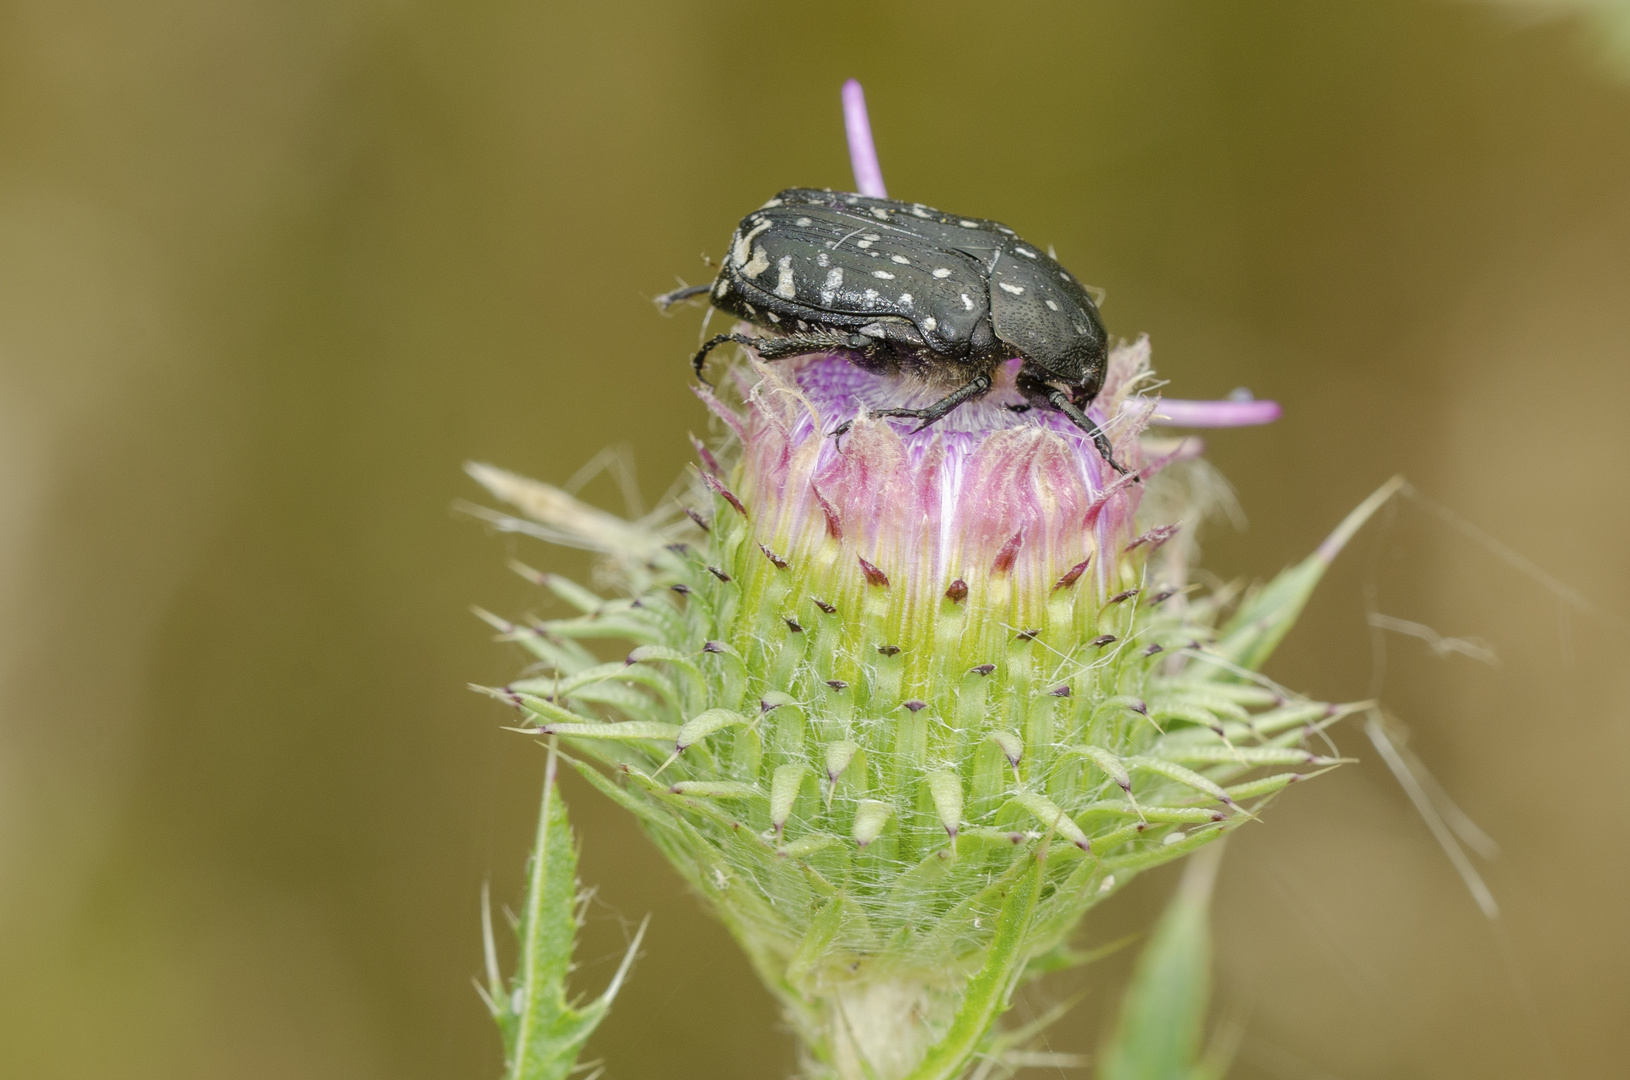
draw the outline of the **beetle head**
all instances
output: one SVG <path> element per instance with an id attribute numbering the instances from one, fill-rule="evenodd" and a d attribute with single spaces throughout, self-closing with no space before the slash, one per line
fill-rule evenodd
<path id="1" fill-rule="evenodd" d="M 995 258 L 990 274 L 991 317 L 997 338 L 1024 358 L 1024 372 L 1039 383 L 1068 387 L 1078 404 L 1084 405 L 1093 399 L 1102 383 L 1107 356 L 1107 335 L 1091 298 L 1075 279 L 1053 260 L 1015 240 L 1009 241 Z"/>

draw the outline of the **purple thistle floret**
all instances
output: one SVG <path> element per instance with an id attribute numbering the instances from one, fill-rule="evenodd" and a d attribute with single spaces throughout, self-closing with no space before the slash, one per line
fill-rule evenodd
<path id="1" fill-rule="evenodd" d="M 730 414 L 745 436 L 739 496 L 758 509 L 756 539 L 797 565 L 836 541 L 845 552 L 856 584 L 887 579 L 912 608 L 936 605 L 956 580 L 980 598 L 1000 578 L 1000 592 L 1024 600 L 1003 615 L 1027 626 L 1037 622 L 1056 582 L 1084 561 L 1101 594 L 1118 576 L 1116 555 L 1134 537 L 1131 525 L 1143 488 L 1106 465 L 1087 436 L 1052 411 L 1015 412 L 1007 406 L 1023 402 L 1012 387 L 1013 362 L 1003 369 L 996 390 L 922 431 L 915 421 L 870 418 L 868 410 L 932 397 L 934 389 L 867 374 L 838 356 L 817 356 L 792 365 L 758 365 L 761 381 L 747 393 L 748 415 Z M 1129 395 L 1147 371 L 1147 341 L 1116 350 L 1093 419 L 1106 424 L 1120 460 L 1147 477 L 1165 462 L 1147 459 L 1138 437 L 1156 403 Z M 854 421 L 841 440 L 827 434 L 844 421 Z"/>

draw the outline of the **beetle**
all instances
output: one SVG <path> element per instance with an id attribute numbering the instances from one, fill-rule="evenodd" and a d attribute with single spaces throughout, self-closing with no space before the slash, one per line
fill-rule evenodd
<path id="1" fill-rule="evenodd" d="M 731 238 L 729 253 L 712 285 L 688 287 L 656 298 L 662 306 L 707 292 L 713 307 L 771 333 L 763 338 L 728 332 L 706 340 L 692 360 L 699 379 L 710 351 L 727 341 L 750 345 L 767 362 L 815 352 L 841 352 L 864 371 L 915 376 L 950 390 L 926 407 L 878 410 L 875 415 L 920 419 L 919 432 L 992 389 L 995 368 L 1009 359 L 1022 358 L 1015 385 L 1032 407 L 1054 408 L 1091 437 L 1105 460 L 1120 473 L 1106 434 L 1084 414 L 1102 387 L 1107 361 L 1107 335 L 1089 292 L 1056 261 L 998 222 L 949 214 L 922 204 L 818 189 L 785 189 L 742 220 Z"/>

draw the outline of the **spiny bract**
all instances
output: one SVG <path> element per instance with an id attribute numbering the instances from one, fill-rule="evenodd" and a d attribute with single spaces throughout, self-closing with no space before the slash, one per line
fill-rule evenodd
<path id="1" fill-rule="evenodd" d="M 1288 694 L 1253 674 L 1296 616 L 1329 558 L 1315 555 L 1258 592 L 1196 590 L 1187 563 L 1203 485 L 1195 440 L 1151 439 L 1147 342 L 1117 348 L 1094 412 L 1134 477 L 1112 473 L 1083 435 L 1054 415 L 1015 412 L 1012 363 L 995 391 L 925 433 L 865 413 L 904 394 L 833 356 L 737 369 L 735 405 L 705 394 L 728 437 L 716 453 L 702 445 L 686 513 L 633 524 L 589 508 L 558 490 L 481 465 L 471 470 L 493 492 L 545 527 L 509 524 L 602 552 L 609 597 L 554 575 L 528 572 L 576 614 L 523 624 L 488 618 L 538 661 L 533 674 L 488 692 L 521 710 L 527 730 L 559 737 L 589 782 L 637 817 L 655 844 L 727 924 L 802 1036 L 814 1076 L 954 1078 L 995 1040 L 994 1025 L 1022 978 L 1070 962 L 1069 937 L 1085 911 L 1141 870 L 1182 856 L 1250 818 L 1274 792 L 1335 762 L 1308 749 L 1308 740 L 1345 711 Z M 858 418 L 840 444 L 824 435 L 839 421 Z M 602 660 L 609 641 L 631 643 L 625 658 Z"/>

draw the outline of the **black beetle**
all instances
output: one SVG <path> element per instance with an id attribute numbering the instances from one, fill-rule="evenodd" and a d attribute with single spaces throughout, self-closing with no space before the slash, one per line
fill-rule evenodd
<path id="1" fill-rule="evenodd" d="M 730 251 L 713 285 L 681 289 L 658 298 L 662 306 L 707 292 L 714 307 L 772 332 L 769 338 L 722 333 L 706 341 L 693 360 L 699 378 L 709 351 L 728 340 L 753 346 L 764 361 L 817 352 L 844 352 L 862 369 L 887 374 L 907 374 L 952 388 L 945 397 L 923 408 L 882 409 L 877 415 L 918 418 L 923 429 L 992 388 L 994 368 L 1008 359 L 1022 358 L 1016 387 L 1032 405 L 1056 409 L 1091 436 L 1106 461 L 1119 471 L 1106 436 L 1084 413 L 1103 385 L 1108 337 L 1088 292 L 1059 264 L 998 222 L 956 216 L 916 203 L 821 190 L 786 189 L 743 220 L 732 237 Z"/>

